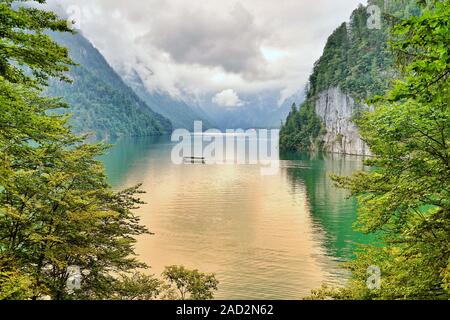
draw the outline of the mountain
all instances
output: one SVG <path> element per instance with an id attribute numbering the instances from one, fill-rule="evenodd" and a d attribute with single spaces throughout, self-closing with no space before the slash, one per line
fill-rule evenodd
<path id="1" fill-rule="evenodd" d="M 279 106 L 279 92 L 275 90 L 270 90 L 263 93 L 255 94 L 241 94 L 242 105 L 234 107 L 226 107 L 217 105 L 212 102 L 213 96 L 207 96 L 201 103 L 202 107 L 218 125 L 221 130 L 230 129 L 268 128 L 280 128 L 281 124 L 285 121 L 293 102 L 300 103 L 304 102 L 304 93 L 300 92 L 292 96 Z"/>
<path id="2" fill-rule="evenodd" d="M 303 90 L 285 101 L 282 105 L 278 106 L 279 92 L 275 90 L 269 91 L 262 94 L 253 94 L 241 95 L 244 102 L 242 106 L 231 108 L 215 105 L 211 95 L 199 101 L 187 101 L 173 97 L 168 93 L 156 90 L 151 88 L 151 76 L 142 76 L 139 71 L 128 67 L 117 67 L 113 69 L 99 51 L 80 33 L 75 35 L 69 34 L 51 33 L 52 37 L 59 43 L 69 49 L 71 57 L 77 64 L 69 74 L 74 81 L 70 84 L 52 80 L 48 93 L 53 96 L 61 96 L 71 106 L 68 111 L 72 114 L 71 123 L 75 128 L 75 132 L 94 132 L 98 138 L 128 136 L 158 135 L 168 133 L 173 129 L 182 128 L 193 130 L 194 121 L 203 121 L 203 129 L 216 128 L 222 129 L 279 128 L 286 118 L 293 102 L 300 104 L 304 99 Z"/>
<path id="3" fill-rule="evenodd" d="M 286 120 L 291 110 L 293 105 L 299 106 L 305 102 L 306 98 L 306 91 L 304 90 L 300 90 L 293 95 L 286 99 L 284 101 L 280 107 L 279 108 L 280 111 L 278 111 L 282 114 L 283 118 L 282 120 L 283 124 Z"/>
<path id="4" fill-rule="evenodd" d="M 189 105 L 180 99 L 174 98 L 167 93 L 155 90 L 149 90 L 144 83 L 144 81 L 137 71 L 133 69 L 129 70 L 122 68 L 119 72 L 124 80 L 143 101 L 153 110 L 162 115 L 171 121 L 174 129 L 180 128 L 187 129 L 192 131 L 194 126 L 194 121 L 202 121 L 204 129 L 212 128 L 214 127 L 214 123 L 202 109 L 193 105 Z"/>
<path id="5" fill-rule="evenodd" d="M 78 64 L 69 71 L 74 83 L 70 84 L 52 80 L 48 92 L 52 96 L 61 96 L 70 106 L 68 111 L 73 115 L 71 122 L 76 132 L 94 132 L 100 138 L 127 136 L 159 135 L 171 132 L 172 128 L 170 121 L 150 108 L 131 88 L 127 86 L 121 78 L 113 69 L 97 49 L 81 34 L 74 35 L 70 34 L 51 33 L 50 36 L 62 45 L 68 48 L 72 59 Z"/>
<path id="6" fill-rule="evenodd" d="M 371 0 L 367 6 L 360 5 L 352 14 L 349 22 L 338 27 L 328 39 L 322 55 L 315 64 L 309 80 L 306 102 L 298 109 L 292 109 L 280 134 L 280 148 L 286 151 L 309 150 L 322 150 L 327 152 L 360 155 L 371 155 L 370 151 L 365 142 L 361 139 L 356 122 L 362 110 L 370 108 L 364 103 L 367 98 L 377 95 L 382 95 L 396 76 L 393 57 L 388 44 L 390 31 L 389 22 L 383 19 L 380 28 L 369 28 L 369 5 L 376 5 L 387 10 L 391 18 L 419 14 L 418 9 L 414 0 L 404 0 L 392 3 L 385 7 L 385 2 L 381 0 Z"/>

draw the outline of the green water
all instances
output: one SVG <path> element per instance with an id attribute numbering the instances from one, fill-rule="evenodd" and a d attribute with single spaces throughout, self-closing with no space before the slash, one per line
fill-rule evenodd
<path id="1" fill-rule="evenodd" d="M 146 204 L 139 211 L 142 221 L 156 235 L 143 237 L 138 240 L 137 251 L 142 259 L 152 266 L 151 273 L 159 274 L 166 265 L 179 264 L 216 274 L 220 282 L 217 298 L 224 299 L 299 299 L 324 283 L 338 284 L 345 280 L 346 275 L 339 263 L 350 258 L 356 244 L 368 240 L 351 229 L 356 215 L 356 201 L 347 198 L 347 192 L 335 188 L 329 178 L 330 173 L 349 175 L 356 170 L 363 170 L 362 159 L 358 157 L 317 154 L 282 154 L 278 174 L 262 177 L 259 165 L 173 165 L 171 159 L 171 151 L 173 146 L 168 137 L 128 139 L 117 142 L 103 159 L 111 183 L 116 189 L 142 183 L 146 193 L 142 197 Z"/>

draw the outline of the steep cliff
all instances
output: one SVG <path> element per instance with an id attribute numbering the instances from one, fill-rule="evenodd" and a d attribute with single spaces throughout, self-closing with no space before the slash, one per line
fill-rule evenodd
<path id="1" fill-rule="evenodd" d="M 323 150 L 327 152 L 355 155 L 371 155 L 369 148 L 360 136 L 357 125 L 353 121 L 361 107 L 350 95 L 343 93 L 338 87 L 333 87 L 319 93 L 315 105 L 315 112 L 322 122 L 324 127 L 321 144 Z"/>
<path id="2" fill-rule="evenodd" d="M 280 138 L 280 149 L 286 151 L 309 150 L 322 150 L 328 152 L 358 155 L 370 155 L 370 150 L 361 137 L 355 123 L 367 98 L 384 94 L 390 83 L 396 77 L 392 54 L 388 46 L 390 22 L 384 19 L 380 22 L 380 28 L 368 28 L 372 14 L 369 5 L 377 5 L 385 10 L 389 19 L 393 20 L 397 17 L 402 17 L 415 14 L 417 10 L 413 0 L 406 0 L 387 6 L 380 0 L 370 0 L 368 6 L 360 5 L 352 14 L 349 22 L 343 24 L 336 29 L 328 39 L 321 57 L 315 64 L 309 82 L 306 102 L 300 106 L 299 110 L 293 107 L 281 131 Z"/>

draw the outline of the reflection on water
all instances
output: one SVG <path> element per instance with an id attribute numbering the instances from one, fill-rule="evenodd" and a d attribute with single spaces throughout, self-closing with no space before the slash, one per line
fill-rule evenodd
<path id="1" fill-rule="evenodd" d="M 356 218 L 357 203 L 355 198 L 347 199 L 349 194 L 346 190 L 335 188 L 330 178 L 331 173 L 343 176 L 350 176 L 354 171 L 367 170 L 363 165 L 361 157 L 332 154 L 305 154 L 283 154 L 282 158 L 292 163 L 296 163 L 293 168 L 285 168 L 291 184 L 294 190 L 300 185 L 306 187 L 312 218 L 316 227 L 322 230 L 324 236 L 323 241 L 329 255 L 340 261 L 347 260 L 352 257 L 353 252 L 355 248 L 355 243 L 364 243 L 370 240 L 366 235 L 363 235 L 353 230 L 352 226 Z M 298 170 L 298 163 L 310 169 L 308 170 Z"/>
<path id="2" fill-rule="evenodd" d="M 282 155 L 278 175 L 262 176 L 258 165 L 173 165 L 170 158 L 173 145 L 167 138 L 141 138 L 119 141 L 104 160 L 111 183 L 116 187 L 125 187 L 141 183 L 146 193 L 142 197 L 146 204 L 139 211 L 143 221 L 155 235 L 141 237 L 138 242 L 137 250 L 143 260 L 152 266 L 151 273 L 159 274 L 166 265 L 180 264 L 203 271 L 216 273 L 220 283 L 217 299 L 298 299 L 309 294 L 311 289 L 319 287 L 322 282 L 338 283 L 344 278 L 337 262 L 349 258 L 356 242 L 363 241 L 362 237 L 350 229 L 355 217 L 356 203 L 345 199 L 345 192 L 334 188 L 328 177 L 328 173 L 349 174 L 355 170 L 362 169 L 361 158 L 318 155 Z"/>

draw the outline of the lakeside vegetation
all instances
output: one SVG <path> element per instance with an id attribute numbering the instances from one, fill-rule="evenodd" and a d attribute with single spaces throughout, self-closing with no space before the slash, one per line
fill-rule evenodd
<path id="1" fill-rule="evenodd" d="M 351 15 L 349 22 L 341 24 L 329 37 L 321 57 L 315 64 L 307 86 L 307 100 L 295 110 L 290 113 L 281 129 L 280 136 L 280 148 L 284 151 L 301 151 L 313 149 L 321 150 L 321 138 L 326 130 L 323 126 L 315 111 L 315 106 L 319 93 L 336 87 L 355 100 L 361 110 L 355 110 L 354 114 L 355 120 L 359 117 L 367 98 L 377 95 L 383 95 L 398 75 L 395 65 L 395 60 L 389 44 L 391 24 L 403 17 L 414 16 L 420 14 L 420 9 L 415 0 L 406 0 L 390 2 L 379 28 L 369 29 L 368 24 L 369 15 L 367 10 L 369 6 L 360 5 Z M 372 5 L 376 5 L 380 8 L 385 8 L 384 1 L 380 0 L 368 1 Z"/>
<path id="2" fill-rule="evenodd" d="M 59 19 L 55 13 L 29 5 L 33 3 L 45 3 L 45 1 L 21 1 L 1 0 L 0 5 L 0 154 L 1 161 L 0 168 L 0 299 L 151 299 L 168 297 L 172 299 L 211 299 L 218 286 L 214 274 L 205 274 L 182 267 L 168 267 L 163 275 L 163 280 L 139 273 L 146 265 L 137 259 L 134 247 L 137 236 L 150 233 L 133 211 L 142 203 L 139 199 L 139 186 L 116 192 L 108 185 L 103 165 L 97 159 L 106 149 L 105 144 L 85 144 L 86 136 L 78 136 L 72 133 L 68 115 L 52 112 L 69 106 L 59 98 L 47 97 L 44 93 L 50 78 L 70 82 L 66 74 L 74 66 L 67 49 L 59 45 L 47 35 L 47 31 L 72 33 L 65 20 Z M 79 287 L 68 286 L 73 265 L 79 269 L 82 280 Z"/>
<path id="3" fill-rule="evenodd" d="M 49 37 L 47 31 L 72 33 L 65 22 L 53 13 L 31 7 L 13 6 L 14 1 L 0 0 L 0 146 L 0 295 L 0 299 L 116 299 L 139 300 L 166 299 L 212 299 L 219 285 L 215 275 L 171 265 L 158 277 L 142 273 L 148 267 L 138 259 L 135 252 L 136 237 L 151 234 L 134 212 L 141 204 L 139 186 L 116 192 L 109 186 L 103 165 L 98 159 L 108 147 L 102 144 L 86 144 L 86 136 L 75 136 L 68 115 L 54 111 L 69 107 L 66 101 L 45 95 L 50 79 L 71 82 L 66 73 L 75 66 L 68 51 Z M 355 227 L 364 233 L 380 235 L 379 242 L 361 247 L 355 259 L 346 264 L 352 275 L 344 288 L 324 287 L 313 292 L 311 299 L 450 299 L 450 4 L 446 1 L 417 1 L 422 7 L 420 15 L 413 1 L 408 1 L 406 19 L 392 21 L 393 27 L 367 32 L 365 7 L 360 7 L 352 17 L 352 32 L 344 25 L 337 29 L 327 45 L 325 55 L 315 66 L 306 103 L 299 108 L 294 105 L 281 133 L 281 144 L 285 150 L 310 149 L 324 130 L 314 110 L 314 100 L 318 92 L 331 86 L 339 86 L 347 93 L 374 106 L 374 111 L 362 110 L 356 119 L 364 139 L 375 155 L 364 163 L 374 169 L 345 177 L 333 176 L 334 182 L 359 200 L 359 213 Z M 380 286 L 375 289 L 367 287 L 367 269 L 373 265 L 381 270 Z M 81 287 L 67 287 L 71 265 L 80 268 Z M 350 37 L 358 37 L 358 41 L 349 42 Z M 362 58 L 355 62 L 350 54 Z M 21 3 L 46 2 L 25 0 Z"/>
<path id="4" fill-rule="evenodd" d="M 73 81 L 69 83 L 55 79 L 49 83 L 45 93 L 54 97 L 64 97 L 64 101 L 68 103 L 68 109 L 57 111 L 63 113 L 70 112 L 72 116 L 69 121 L 75 133 L 91 133 L 100 139 L 113 139 L 121 137 L 158 135 L 169 134 L 172 130 L 172 125 L 169 120 L 154 111 L 129 87 L 125 83 L 112 67 L 107 62 L 98 50 L 94 48 L 90 42 L 80 34 L 75 34 L 51 32 L 50 37 L 59 45 L 67 48 L 70 56 L 77 65 L 71 67 L 68 74 Z"/>
<path id="5" fill-rule="evenodd" d="M 358 199 L 359 207 L 356 227 L 364 233 L 379 233 L 380 242 L 364 246 L 357 252 L 357 258 L 346 264 L 352 275 L 346 287 L 335 289 L 324 287 L 313 292 L 313 299 L 450 299 L 450 58 L 450 4 L 446 1 L 420 2 L 424 9 L 420 16 L 410 16 L 395 24 L 392 31 L 391 46 L 400 77 L 386 94 L 375 97 L 369 101 L 375 106 L 374 112 L 365 112 L 358 122 L 362 135 L 375 156 L 364 163 L 375 168 L 369 172 L 359 172 L 350 177 L 332 177 L 338 186 L 347 189 Z M 368 284 L 368 270 L 373 265 L 381 271 L 379 287 L 373 289 Z"/>

